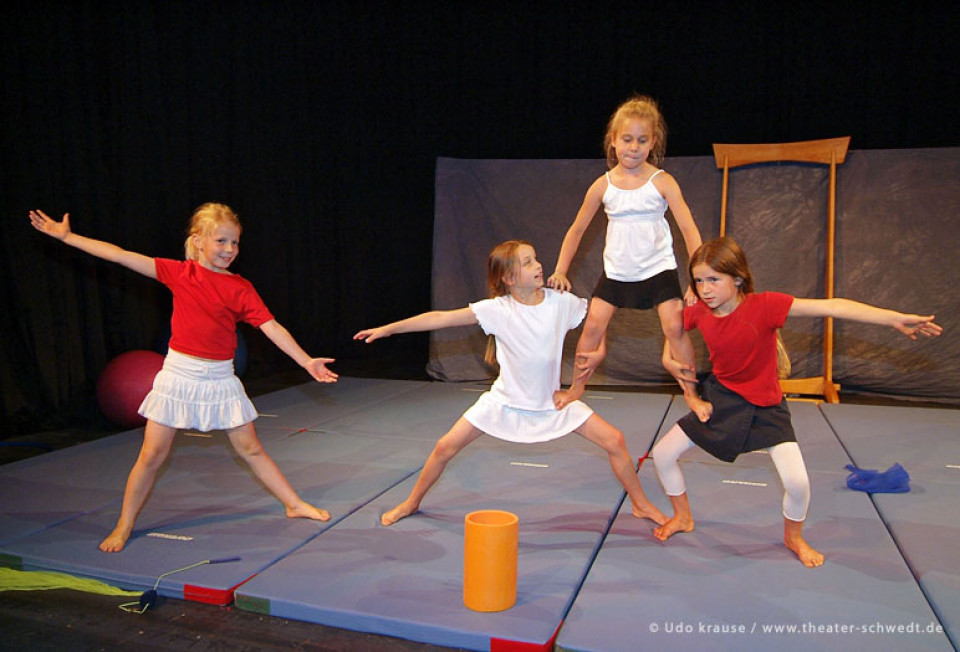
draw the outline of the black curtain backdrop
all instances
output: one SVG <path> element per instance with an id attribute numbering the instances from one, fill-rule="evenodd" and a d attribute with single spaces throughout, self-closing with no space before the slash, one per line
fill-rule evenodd
<path id="1" fill-rule="evenodd" d="M 0 10 L 0 51 L 3 241 L 0 262 L 0 396 L 3 435 L 82 420 L 96 413 L 93 384 L 106 363 L 124 350 L 155 348 L 169 317 L 169 296 L 158 284 L 64 247 L 30 229 L 26 212 L 37 207 L 57 216 L 69 211 L 75 231 L 151 255 L 180 257 L 185 223 L 194 206 L 211 199 L 231 204 L 245 221 L 242 254 L 234 269 L 252 280 L 278 318 L 315 355 L 386 360 L 413 351 L 427 361 L 427 338 L 408 335 L 365 348 L 349 339 L 358 329 L 429 309 L 436 157 L 555 159 L 597 158 L 606 118 L 632 91 L 658 97 L 670 127 L 668 156 L 709 155 L 711 142 L 779 142 L 850 134 L 855 150 L 958 146 L 957 3 L 696 2 L 631 8 L 613 3 L 218 1 L 11 1 Z M 264 374 L 291 365 L 261 334 L 248 331 L 248 375 Z"/>

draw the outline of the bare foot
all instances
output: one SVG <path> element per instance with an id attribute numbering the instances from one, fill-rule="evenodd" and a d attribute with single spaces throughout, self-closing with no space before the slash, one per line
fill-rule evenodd
<path id="1" fill-rule="evenodd" d="M 692 532 L 694 529 L 694 522 L 691 516 L 679 516 L 675 515 L 660 527 L 656 528 L 654 532 L 655 537 L 661 541 L 665 541 L 678 532 Z"/>
<path id="2" fill-rule="evenodd" d="M 583 393 L 582 389 L 579 393 L 571 388 L 566 390 L 558 390 L 553 393 L 553 401 L 557 410 L 561 410 L 568 405 L 573 402 L 580 399 Z"/>
<path id="3" fill-rule="evenodd" d="M 300 503 L 292 507 L 286 508 L 286 514 L 288 518 L 307 518 L 313 520 L 326 521 L 330 520 L 330 515 L 328 511 L 324 509 L 316 507 L 305 502 L 301 501 Z"/>
<path id="4" fill-rule="evenodd" d="M 825 560 L 824 555 L 810 546 L 802 537 L 790 539 L 785 539 L 785 544 L 788 549 L 792 550 L 806 567 L 811 568 L 822 566 Z"/>
<path id="5" fill-rule="evenodd" d="M 118 525 L 99 545 L 99 549 L 104 552 L 118 552 L 122 551 L 129 536 L 130 532 Z"/>
<path id="6" fill-rule="evenodd" d="M 653 521 L 658 525 L 663 526 L 669 519 L 655 506 L 651 503 L 648 502 L 644 505 L 638 506 L 634 504 L 633 511 L 633 516 L 642 519 L 649 519 Z"/>
<path id="7" fill-rule="evenodd" d="M 712 404 L 704 400 L 692 393 L 685 393 L 684 396 L 685 401 L 692 412 L 694 412 L 700 421 L 704 423 L 708 421 L 712 415 L 713 408 Z"/>
<path id="8" fill-rule="evenodd" d="M 401 504 L 385 513 L 380 517 L 381 525 L 385 526 L 389 526 L 419 510 L 416 507 L 412 508 L 401 502 Z"/>

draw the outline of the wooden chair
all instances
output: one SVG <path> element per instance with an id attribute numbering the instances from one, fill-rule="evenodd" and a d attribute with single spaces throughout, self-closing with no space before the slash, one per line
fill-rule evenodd
<path id="1" fill-rule="evenodd" d="M 717 168 L 723 170 L 721 202 L 720 235 L 725 235 L 729 180 L 729 169 L 758 163 L 781 162 L 815 163 L 829 165 L 829 185 L 826 266 L 826 298 L 834 298 L 835 222 L 836 200 L 836 166 L 844 163 L 850 140 L 849 136 L 840 138 L 777 144 L 713 144 Z M 823 375 L 818 377 L 788 379 L 780 381 L 784 393 L 822 396 L 830 403 L 839 403 L 838 393 L 840 385 L 833 383 L 833 318 L 826 318 L 824 326 Z"/>

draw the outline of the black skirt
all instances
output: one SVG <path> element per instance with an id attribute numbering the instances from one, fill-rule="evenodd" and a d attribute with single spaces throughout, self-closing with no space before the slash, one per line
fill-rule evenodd
<path id="1" fill-rule="evenodd" d="M 686 435 L 697 445 L 718 459 L 732 463 L 739 454 L 771 447 L 784 442 L 796 442 L 796 436 L 792 426 L 791 417 L 785 398 L 778 405 L 762 407 L 751 404 L 738 394 L 724 387 L 712 374 L 702 385 L 702 398 L 713 405 L 712 417 L 705 423 L 701 422 L 694 412 L 690 412 L 677 422 Z"/>

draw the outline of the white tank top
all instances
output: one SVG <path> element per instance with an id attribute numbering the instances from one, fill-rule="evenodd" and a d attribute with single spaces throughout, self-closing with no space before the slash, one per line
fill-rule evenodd
<path id="1" fill-rule="evenodd" d="M 629 282 L 642 281 L 677 266 L 673 249 L 673 241 L 669 225 L 665 218 L 665 213 L 668 207 L 666 200 L 651 181 L 664 170 L 658 170 L 639 188 L 628 190 L 618 188 L 612 183 L 608 172 L 606 176 L 608 184 L 602 200 L 608 220 L 604 253 L 604 270 L 607 277 L 614 280 Z"/>

